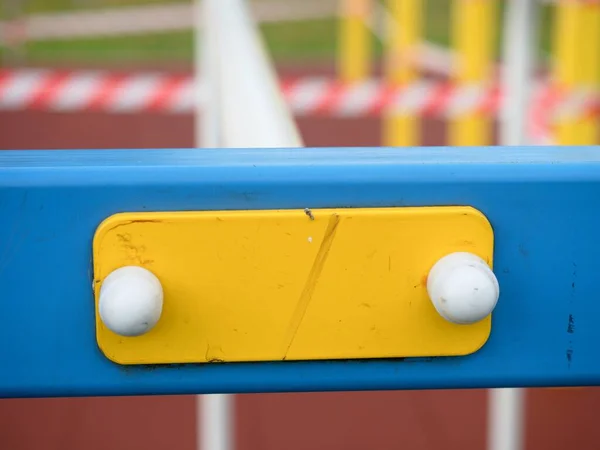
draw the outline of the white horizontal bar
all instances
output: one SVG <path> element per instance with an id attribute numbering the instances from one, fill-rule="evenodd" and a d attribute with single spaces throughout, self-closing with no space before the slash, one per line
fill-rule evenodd
<path id="1" fill-rule="evenodd" d="M 151 5 L 84 11 L 40 14 L 23 17 L 24 39 L 28 41 L 45 40 L 62 40 L 75 38 L 126 35 L 191 30 L 194 26 L 193 4 L 187 2 L 163 5 Z M 336 4 L 335 0 L 261 0 L 252 2 L 252 12 L 260 22 L 297 21 L 324 18 L 334 16 Z M 6 41 L 10 26 L 8 22 L 0 22 L 0 43 Z"/>

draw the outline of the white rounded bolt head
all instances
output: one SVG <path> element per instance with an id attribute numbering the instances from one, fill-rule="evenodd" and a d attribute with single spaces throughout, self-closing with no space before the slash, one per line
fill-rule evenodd
<path id="1" fill-rule="evenodd" d="M 489 315 L 494 309 L 497 303 L 499 295 L 499 285 L 496 277 L 486 262 L 476 255 L 466 252 L 457 252 L 445 256 L 436 262 L 430 271 L 427 280 L 427 290 L 434 307 L 441 316 L 450 322 L 457 324 L 472 324 L 480 321 Z"/>
<path id="2" fill-rule="evenodd" d="M 155 275 L 147 269 L 136 266 L 126 266 L 115 270 L 106 277 L 101 286 L 99 300 L 99 313 L 102 321 L 108 329 L 119 335 L 129 337 L 139 336 L 151 330 L 160 319 L 163 305 L 163 291 L 161 283 Z"/>

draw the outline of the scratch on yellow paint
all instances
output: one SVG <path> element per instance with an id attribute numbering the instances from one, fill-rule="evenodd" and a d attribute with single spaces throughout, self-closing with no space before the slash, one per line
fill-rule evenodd
<path id="1" fill-rule="evenodd" d="M 284 340 L 284 351 L 281 359 L 285 360 L 304 316 L 330 251 L 340 219 L 339 215 L 332 214 L 325 232 L 325 234 L 301 295 L 289 325 L 288 331 Z"/>

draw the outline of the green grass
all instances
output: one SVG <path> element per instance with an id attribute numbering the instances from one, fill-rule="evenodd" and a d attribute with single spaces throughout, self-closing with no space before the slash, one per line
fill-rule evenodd
<path id="1" fill-rule="evenodd" d="M 97 39 L 80 39 L 69 41 L 53 41 L 28 43 L 25 51 L 28 61 L 35 64 L 53 64 L 76 63 L 100 65 L 105 64 L 130 64 L 154 62 L 158 64 L 165 63 L 192 61 L 192 34 L 188 32 L 180 32 L 178 33 L 171 33 Z"/>
<path id="2" fill-rule="evenodd" d="M 172 32 L 147 35 L 93 39 L 80 39 L 65 41 L 49 41 L 28 43 L 25 49 L 28 61 L 35 64 L 50 63 L 76 63 L 113 64 L 128 63 L 191 63 L 193 55 L 193 36 L 191 32 Z M 335 53 L 336 38 L 335 19 L 324 19 L 310 21 L 266 24 L 260 27 L 271 56 L 277 61 L 321 61 L 331 59 Z"/>
<path id="3" fill-rule="evenodd" d="M 276 61 L 287 61 L 291 60 L 302 61 L 313 60 L 320 61 L 334 59 L 336 44 L 336 19 L 327 19 L 276 24 L 265 24 L 260 27 L 270 54 Z"/>
<path id="4" fill-rule="evenodd" d="M 81 39 L 62 41 L 33 42 L 26 45 L 25 49 L 26 61 L 31 64 L 59 64 L 63 63 L 78 64 L 154 64 L 171 63 L 190 64 L 193 56 L 193 36 L 191 32 L 176 32 L 136 36 Z M 261 29 L 271 55 L 276 62 L 331 62 L 335 59 L 336 39 L 336 19 L 328 19 L 293 22 L 262 24 Z M 445 46 L 450 46 L 450 16 L 451 0 L 427 0 L 426 7 L 425 38 L 429 41 Z M 544 6 L 541 13 L 540 53 L 547 54 L 550 50 L 552 6 Z M 28 7 L 37 12 L 44 10 L 59 10 L 70 5 L 72 0 L 32 0 Z M 164 0 L 128 0 L 128 4 L 164 3 Z M 382 45 L 373 38 L 374 54 L 381 55 Z M 499 10 L 497 28 L 501 31 L 502 5 Z M 105 4 L 123 4 L 118 0 L 103 0 Z M 500 36 L 497 36 L 497 52 L 500 45 Z"/>

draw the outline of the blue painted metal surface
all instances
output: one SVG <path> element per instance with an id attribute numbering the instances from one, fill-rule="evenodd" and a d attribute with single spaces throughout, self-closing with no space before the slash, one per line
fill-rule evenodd
<path id="1" fill-rule="evenodd" d="M 448 388 L 477 387 L 600 385 L 600 305 L 598 256 L 600 252 L 600 148 L 487 148 L 235 150 L 34 151 L 0 152 L 0 397 L 190 393 Z M 253 363 L 160 367 L 121 367 L 105 359 L 95 342 L 90 243 L 97 225 L 109 215 L 124 211 L 401 206 L 472 205 L 486 214 L 496 231 L 495 268 L 501 287 L 501 297 L 494 313 L 492 335 L 481 351 L 467 357 L 412 360 Z"/>

